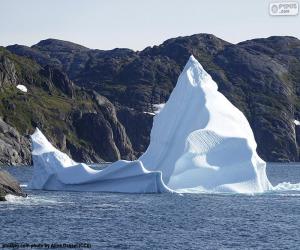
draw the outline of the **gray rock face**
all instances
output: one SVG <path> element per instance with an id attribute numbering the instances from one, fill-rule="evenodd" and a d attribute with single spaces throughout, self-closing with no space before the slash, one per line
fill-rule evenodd
<path id="1" fill-rule="evenodd" d="M 15 66 L 13 62 L 8 58 L 4 56 L 0 55 L 0 87 L 6 86 L 11 84 L 16 85 L 17 83 L 17 79 Z"/>
<path id="2" fill-rule="evenodd" d="M 52 68 L 48 66 L 45 66 L 43 70 L 42 69 L 41 74 L 48 78 L 51 83 L 53 83 L 53 85 L 59 89 L 65 94 L 71 97 L 73 97 L 74 93 L 74 86 L 72 81 L 68 78 L 66 74 L 55 68 Z"/>
<path id="3" fill-rule="evenodd" d="M 76 87 L 66 74 L 57 68 L 46 66 L 42 67 L 30 60 L 12 54 L 2 48 L 0 54 L 6 62 L 10 62 L 9 67 L 1 62 L 3 79 L 0 90 L 0 117 L 4 117 L 0 121 L 0 164 L 18 165 L 23 164 L 31 164 L 29 135 L 34 131 L 35 127 L 39 127 L 56 147 L 68 154 L 77 161 L 84 162 L 94 162 L 113 161 L 120 159 L 135 159 L 135 153 L 123 125 L 119 122 L 114 105 L 105 97 L 95 92 Z M 28 93 L 20 92 L 16 87 L 19 82 L 28 86 Z M 15 76 L 12 81 L 11 75 Z"/>
<path id="4" fill-rule="evenodd" d="M 9 194 L 13 194 L 12 195 L 25 197 L 27 196 L 21 188 L 20 185 L 17 180 L 10 175 L 7 171 L 1 170 L 0 171 L 0 201 L 5 201 L 5 196 Z"/>
<path id="5" fill-rule="evenodd" d="M 0 164 L 17 165 L 30 164 L 31 162 L 30 142 L 28 138 L 20 135 L 17 130 L 7 124 L 3 121 L 0 116 Z"/>
<path id="6" fill-rule="evenodd" d="M 137 157 L 141 155 L 142 153 L 146 151 L 150 141 L 150 137 L 149 137 L 152 127 L 153 119 L 153 115 L 146 113 L 141 112 L 131 108 L 123 107 L 119 107 L 117 113 L 119 121 L 123 124 L 126 129 L 127 134 L 130 139 L 131 143 Z"/>
<path id="7" fill-rule="evenodd" d="M 133 159 L 135 158 L 131 143 L 128 137 L 122 124 L 118 120 L 116 114 L 115 108 L 111 102 L 106 98 L 94 92 L 95 99 L 98 106 L 100 110 L 96 113 L 87 113 L 81 114 L 79 118 L 74 119 L 74 125 L 76 129 L 77 133 L 79 137 L 84 139 L 91 144 L 95 152 L 100 155 L 103 155 L 103 159 L 106 161 L 113 161 L 117 159 Z"/>

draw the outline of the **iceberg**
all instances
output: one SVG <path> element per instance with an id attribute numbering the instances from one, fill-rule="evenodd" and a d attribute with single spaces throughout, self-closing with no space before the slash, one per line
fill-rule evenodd
<path id="1" fill-rule="evenodd" d="M 218 86 L 195 58 L 191 56 L 179 78 L 175 88 L 160 112 L 155 115 L 150 138 L 150 145 L 144 154 L 136 161 L 118 161 L 101 170 L 95 170 L 83 163 L 76 163 L 65 154 L 54 148 L 38 128 L 32 136 L 34 172 L 29 188 L 36 189 L 57 190 L 93 191 L 139 193 L 184 192 L 224 192 L 247 193 L 258 193 L 273 189 L 266 175 L 266 163 L 257 155 L 255 138 L 246 117 L 222 94 L 218 90 Z"/>
<path id="2" fill-rule="evenodd" d="M 218 86 L 195 58 L 191 56 L 179 78 L 175 87 L 163 109 L 155 116 L 148 149 L 140 158 L 146 169 L 153 171 L 161 171 L 165 182 L 169 188 L 177 190 L 194 191 L 201 190 L 227 192 L 251 193 L 269 190 L 271 186 L 266 175 L 266 164 L 256 153 L 256 142 L 251 128 L 244 114 L 240 111 L 222 94 L 218 90 Z"/>
<path id="3" fill-rule="evenodd" d="M 163 108 L 165 104 L 166 103 L 160 103 L 158 104 L 153 104 L 154 114 L 158 114 Z"/>

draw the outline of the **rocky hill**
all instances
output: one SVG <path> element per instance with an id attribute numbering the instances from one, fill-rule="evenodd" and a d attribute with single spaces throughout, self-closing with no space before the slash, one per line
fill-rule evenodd
<path id="1" fill-rule="evenodd" d="M 147 148 L 155 104 L 166 102 L 188 57 L 193 54 L 218 83 L 220 91 L 246 115 L 253 129 L 258 145 L 258 152 L 266 161 L 299 161 L 300 130 L 293 121 L 300 119 L 300 41 L 292 37 L 274 37 L 250 40 L 237 44 L 231 44 L 210 34 L 199 34 L 191 36 L 169 39 L 159 46 L 149 47 L 140 52 L 127 49 L 116 49 L 108 51 L 90 49 L 74 43 L 52 39 L 44 40 L 31 47 L 16 45 L 9 46 L 1 51 L 0 70 L 1 101 L 0 112 L 4 123 L 14 128 L 26 140 L 33 127 L 38 126 L 53 138 L 53 143 L 76 159 L 83 161 L 115 160 L 121 158 L 131 159 L 138 156 Z M 21 93 L 12 87 L 23 82 L 30 87 L 28 94 Z M 8 156 L 4 156 L 2 162 L 11 162 Z M 21 163 L 28 158 L 19 154 Z"/>
<path id="2" fill-rule="evenodd" d="M 117 119 L 115 107 L 108 99 L 95 92 L 76 87 L 66 74 L 57 69 L 46 66 L 42 67 L 30 59 L 12 54 L 5 49 L 1 48 L 0 55 L 0 164 L 31 164 L 29 136 L 37 126 L 46 133 L 48 137 L 57 147 L 71 155 L 74 159 L 89 162 L 111 161 L 121 158 L 132 159 L 136 153 L 132 148 L 131 143 L 126 134 L 124 127 Z M 29 91 L 25 93 L 15 87 L 19 84 L 25 85 Z"/>

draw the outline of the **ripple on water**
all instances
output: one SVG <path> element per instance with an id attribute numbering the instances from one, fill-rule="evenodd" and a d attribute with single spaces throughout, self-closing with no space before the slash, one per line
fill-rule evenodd
<path id="1" fill-rule="evenodd" d="M 10 194 L 5 197 L 7 201 L 5 204 L 9 205 L 10 204 L 28 206 L 37 206 L 41 205 L 62 204 L 70 204 L 74 202 L 68 202 L 61 200 L 57 198 L 48 197 L 47 195 L 33 195 L 31 194 L 27 197 L 20 197 L 12 195 L 11 196 Z"/>
<path id="2" fill-rule="evenodd" d="M 28 198 L 8 197 L 9 201 L 0 203 L 0 225 L 6 225 L 0 228 L 1 243 L 18 242 L 35 242 L 64 243 L 87 242 L 92 244 L 92 249 L 110 249 L 118 247 L 128 249 L 272 249 L 299 249 L 300 243 L 300 203 L 298 185 L 300 181 L 300 167 L 284 167 L 277 166 L 268 169 L 268 175 L 276 190 L 259 195 L 221 194 L 163 194 L 153 195 L 97 193 L 35 191 L 27 190 Z M 13 168 L 11 172 L 23 183 L 27 183 L 31 176 L 32 168 L 27 169 Z"/>

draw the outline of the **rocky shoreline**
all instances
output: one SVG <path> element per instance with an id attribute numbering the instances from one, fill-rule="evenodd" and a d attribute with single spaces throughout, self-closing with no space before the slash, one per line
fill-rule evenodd
<path id="1" fill-rule="evenodd" d="M 20 183 L 11 175 L 6 171 L 4 170 L 0 170 L 0 201 L 6 201 L 5 196 L 9 194 L 17 196 L 26 197 L 27 197 L 27 195 L 22 189 L 20 186 Z"/>

